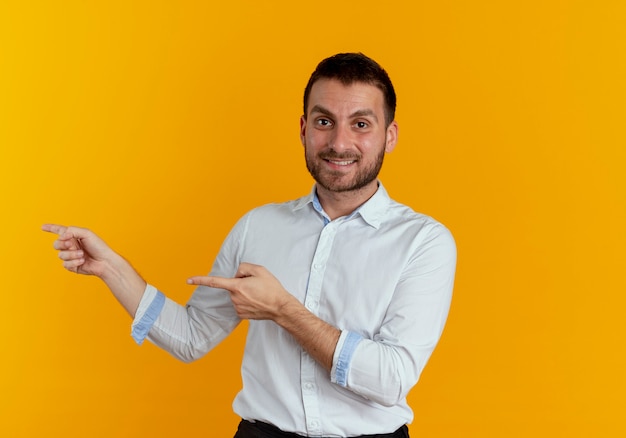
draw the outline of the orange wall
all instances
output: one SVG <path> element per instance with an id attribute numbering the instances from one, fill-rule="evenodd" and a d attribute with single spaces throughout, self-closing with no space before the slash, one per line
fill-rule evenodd
<path id="1" fill-rule="evenodd" d="M 51 248 L 52 237 L 38 230 L 45 221 L 92 227 L 135 264 L 145 277 L 181 303 L 191 294 L 186 277 L 207 272 L 225 234 L 242 213 L 261 203 L 291 199 L 309 192 L 312 182 L 304 166 L 298 131 L 302 89 L 319 59 L 340 51 L 362 51 L 384 64 L 395 83 L 399 97 L 400 144 L 386 161 L 382 179 L 393 197 L 443 221 L 455 234 L 460 255 L 453 308 L 444 336 L 410 401 L 417 414 L 410 431 L 420 437 L 617 436 L 625 434 L 623 395 L 626 391 L 624 347 L 626 180 L 625 2 L 531 0 L 524 2 L 487 1 L 318 3 L 235 1 L 226 2 L 112 1 L 22 2 L 10 0 L 0 2 L 0 204 L 2 208 L 0 338 L 0 437 L 232 436 L 237 422 L 229 404 L 238 388 L 243 329 L 198 363 L 183 365 L 151 345 L 136 347 L 130 337 L 129 319 L 97 279 L 76 276 L 64 271 Z"/>

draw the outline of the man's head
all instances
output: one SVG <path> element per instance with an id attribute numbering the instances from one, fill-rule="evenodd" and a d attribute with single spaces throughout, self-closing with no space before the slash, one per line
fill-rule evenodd
<path id="1" fill-rule="evenodd" d="M 312 74 L 305 89 L 303 106 L 305 118 L 307 115 L 309 98 L 312 87 L 314 83 L 321 79 L 334 79 L 339 81 L 345 85 L 349 85 L 359 82 L 374 85 L 382 91 L 385 103 L 385 122 L 387 127 L 395 119 L 396 95 L 393 86 L 389 77 L 385 70 L 375 61 L 361 53 L 340 53 L 325 59 L 319 63 L 316 69 Z"/>
<path id="2" fill-rule="evenodd" d="M 370 197 L 377 186 L 377 177 L 383 162 L 384 155 L 394 149 L 398 136 L 398 126 L 394 119 L 395 103 L 395 93 L 387 74 L 377 63 L 361 54 L 338 54 L 321 62 L 311 77 L 305 91 L 304 104 L 305 112 L 300 121 L 300 137 L 305 150 L 307 168 L 318 184 L 317 191 L 321 197 L 320 191 L 337 193 L 366 194 Z"/>

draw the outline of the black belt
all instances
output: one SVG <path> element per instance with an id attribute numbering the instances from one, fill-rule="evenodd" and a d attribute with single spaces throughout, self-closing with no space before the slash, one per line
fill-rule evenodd
<path id="1" fill-rule="evenodd" d="M 305 438 L 304 436 L 295 433 L 283 431 L 273 425 L 257 421 L 253 422 L 242 420 L 239 425 L 238 430 L 234 438 Z M 385 434 L 379 434 L 361 435 L 358 437 L 367 438 L 409 438 L 408 427 L 404 425 L 394 432 Z"/>

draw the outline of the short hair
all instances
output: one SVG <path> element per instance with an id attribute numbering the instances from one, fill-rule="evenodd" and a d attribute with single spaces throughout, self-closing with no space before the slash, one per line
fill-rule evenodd
<path id="1" fill-rule="evenodd" d="M 356 82 L 361 82 L 373 85 L 380 89 L 383 94 L 385 105 L 384 111 L 385 115 L 386 127 L 395 119 L 396 99 L 396 95 L 390 79 L 386 71 L 374 60 L 361 53 L 339 53 L 323 60 L 319 63 L 309 79 L 304 92 L 304 100 L 303 105 L 305 118 L 306 117 L 309 97 L 313 84 L 320 79 L 335 79 L 340 81 L 345 85 L 350 85 Z"/>

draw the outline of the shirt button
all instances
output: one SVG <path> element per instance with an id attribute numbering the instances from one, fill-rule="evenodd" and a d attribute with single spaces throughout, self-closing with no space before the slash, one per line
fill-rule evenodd
<path id="1" fill-rule="evenodd" d="M 312 390 L 314 387 L 315 386 L 311 383 L 306 383 L 305 385 L 305 389 L 310 390 Z"/>
<path id="2" fill-rule="evenodd" d="M 310 422 L 309 425 L 312 428 L 317 428 L 319 426 L 319 422 L 315 420 L 314 420 Z"/>

